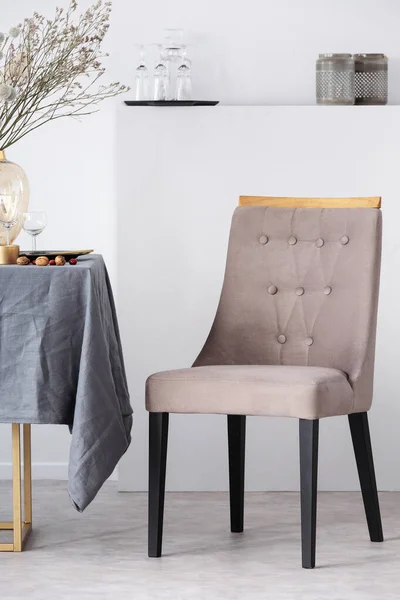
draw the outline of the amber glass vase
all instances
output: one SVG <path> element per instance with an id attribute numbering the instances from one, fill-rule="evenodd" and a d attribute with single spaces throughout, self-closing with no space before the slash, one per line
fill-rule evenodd
<path id="1" fill-rule="evenodd" d="M 29 202 L 29 186 L 26 174 L 20 166 L 6 159 L 5 152 L 0 149 L 0 196 L 3 195 L 15 194 L 20 196 L 20 214 L 16 225 L 12 227 L 10 234 L 10 243 L 12 243 L 21 231 L 23 220 L 23 214 L 27 211 Z M 1 227 L 0 234 L 0 245 L 6 245 L 6 231 Z"/>

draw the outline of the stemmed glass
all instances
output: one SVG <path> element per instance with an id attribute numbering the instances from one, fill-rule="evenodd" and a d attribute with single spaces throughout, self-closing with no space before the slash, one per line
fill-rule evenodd
<path id="1" fill-rule="evenodd" d="M 162 44 L 156 44 L 158 52 L 158 59 L 155 66 L 154 71 L 154 100 L 158 101 L 163 100 L 167 100 L 169 96 L 169 72 L 168 67 L 166 61 L 166 55 L 164 50 Z"/>
<path id="2" fill-rule="evenodd" d="M 183 29 L 173 28 L 175 29 L 165 29 L 164 34 L 165 43 L 165 47 L 167 52 L 167 56 L 170 61 L 179 61 L 182 56 L 182 49 L 183 43 L 184 33 Z"/>
<path id="3" fill-rule="evenodd" d="M 186 46 L 182 46 L 182 64 L 178 68 L 177 74 L 176 89 L 176 96 L 177 100 L 191 100 L 192 96 L 191 64 L 191 61 L 187 57 L 187 51 Z"/>
<path id="4" fill-rule="evenodd" d="M 139 45 L 140 62 L 136 70 L 134 83 L 135 97 L 136 101 L 140 101 L 149 99 L 149 83 L 148 70 L 145 63 L 145 46 L 142 44 Z"/>
<path id="5" fill-rule="evenodd" d="M 36 251 L 36 237 L 43 231 L 47 224 L 46 213 L 43 211 L 24 212 L 24 219 L 23 228 L 32 238 L 32 251 Z"/>
<path id="6" fill-rule="evenodd" d="M 164 32 L 164 45 L 165 57 L 169 75 L 170 88 L 169 91 L 168 99 L 173 100 L 177 100 L 178 84 L 178 66 L 182 64 L 182 51 L 185 46 L 183 42 L 184 34 L 183 29 L 166 29 Z"/>
<path id="7" fill-rule="evenodd" d="M 10 231 L 13 226 L 17 223 L 19 216 L 21 197 L 18 193 L 13 192 L 8 194 L 0 194 L 0 221 L 1 225 L 5 228 L 6 232 L 6 243 L 8 247 L 10 244 Z"/>

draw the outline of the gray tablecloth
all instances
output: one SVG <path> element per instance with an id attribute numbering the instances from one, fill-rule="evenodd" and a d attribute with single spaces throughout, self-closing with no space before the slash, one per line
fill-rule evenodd
<path id="1" fill-rule="evenodd" d="M 100 254 L 79 258 L 77 265 L 60 267 L 0 266 L 0 423 L 67 424 L 72 432 L 69 468 L 69 494 L 76 508 L 81 512 L 91 502 L 122 456 L 129 446 L 132 418 L 116 315 L 110 283 L 104 262 Z"/>

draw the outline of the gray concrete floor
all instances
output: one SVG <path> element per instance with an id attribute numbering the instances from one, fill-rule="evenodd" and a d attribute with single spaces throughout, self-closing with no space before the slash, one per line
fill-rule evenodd
<path id="1" fill-rule="evenodd" d="M 81 516 L 71 507 L 64 482 L 34 482 L 34 531 L 23 554 L 0 553 L 0 599 L 7 600 L 18 598 L 32 600 L 112 600 L 195 600 L 243 599 L 284 600 L 387 600 L 400 598 L 400 493 L 385 493 L 380 495 L 386 541 L 382 544 L 370 544 L 360 496 L 354 493 L 323 493 L 319 494 L 317 568 L 312 571 L 301 570 L 298 495 L 291 493 L 253 493 L 246 496 L 245 534 L 230 534 L 227 494 L 167 494 L 163 559 L 148 559 L 146 553 L 146 496 L 142 494 L 118 494 L 114 484 L 107 484 L 90 508 Z M 9 519 L 8 508 L 11 502 L 10 482 L 1 482 L 0 487 L 0 520 Z"/>

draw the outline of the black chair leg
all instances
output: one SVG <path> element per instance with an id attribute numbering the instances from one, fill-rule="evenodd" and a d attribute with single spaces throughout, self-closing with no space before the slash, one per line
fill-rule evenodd
<path id="1" fill-rule="evenodd" d="M 149 413 L 149 486 L 148 509 L 148 557 L 160 557 L 162 553 L 162 546 L 163 524 L 166 469 L 168 435 L 169 413 Z"/>
<path id="2" fill-rule="evenodd" d="M 376 482 L 368 420 L 367 412 L 350 414 L 349 421 L 355 455 L 361 488 L 363 500 L 369 532 L 371 542 L 381 542 L 384 540 Z"/>
<path id="3" fill-rule="evenodd" d="M 301 513 L 302 560 L 303 568 L 311 569 L 315 567 L 316 539 L 317 492 L 318 452 L 318 444 L 319 420 L 310 420 L 300 419 L 299 424 L 300 460 Z"/>
<path id="4" fill-rule="evenodd" d="M 231 532 L 243 532 L 244 512 L 245 463 L 245 444 L 246 416 L 238 415 L 228 415 L 227 419 L 228 427 L 229 474 L 230 498 L 230 512 Z"/>

